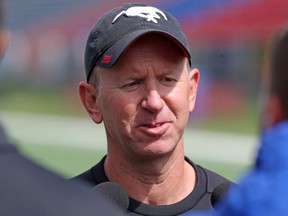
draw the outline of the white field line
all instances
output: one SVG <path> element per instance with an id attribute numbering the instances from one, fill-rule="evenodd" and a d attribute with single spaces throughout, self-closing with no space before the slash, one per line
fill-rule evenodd
<path id="1" fill-rule="evenodd" d="M 0 120 L 3 124 L 11 138 L 16 142 L 23 144 L 37 144 L 54 145 L 74 147 L 90 149 L 106 149 L 106 139 L 103 125 L 97 125 L 87 118 L 71 117 L 56 116 L 37 114 L 0 111 Z M 254 159 L 255 152 L 257 149 L 257 138 L 254 136 L 206 131 L 187 128 L 185 134 L 185 154 L 190 157 L 196 160 L 201 160 L 230 163 L 242 165 L 248 165 L 252 163 Z"/>

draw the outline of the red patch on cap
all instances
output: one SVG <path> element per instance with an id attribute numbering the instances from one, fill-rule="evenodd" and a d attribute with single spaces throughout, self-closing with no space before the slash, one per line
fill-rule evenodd
<path id="1" fill-rule="evenodd" d="M 112 56 L 105 55 L 102 60 L 102 64 L 109 64 L 111 60 Z"/>

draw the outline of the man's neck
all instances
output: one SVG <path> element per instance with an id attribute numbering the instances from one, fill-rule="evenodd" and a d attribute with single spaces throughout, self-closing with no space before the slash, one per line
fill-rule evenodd
<path id="1" fill-rule="evenodd" d="M 123 187 L 132 199 L 133 198 L 144 203 L 155 205 L 166 205 L 175 203 L 180 201 L 189 195 L 194 188 L 196 181 L 196 172 L 192 166 L 184 160 L 184 153 L 179 155 L 169 155 L 169 156 L 137 163 L 124 160 L 115 161 L 108 155 L 104 164 L 105 172 L 109 180 L 117 183 Z"/>

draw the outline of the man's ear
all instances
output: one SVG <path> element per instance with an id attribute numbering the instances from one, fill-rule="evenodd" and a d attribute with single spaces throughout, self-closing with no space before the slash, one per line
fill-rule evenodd
<path id="1" fill-rule="evenodd" d="M 101 112 L 99 108 L 98 102 L 97 99 L 98 96 L 97 93 L 92 85 L 86 82 L 80 82 L 79 87 L 79 93 L 82 103 L 85 108 L 87 112 L 91 118 L 95 123 L 100 124 L 103 120 Z"/>
<path id="2" fill-rule="evenodd" d="M 200 78 L 200 73 L 198 69 L 196 67 L 189 72 L 190 85 L 189 102 L 189 110 L 191 113 L 194 109 L 196 100 L 198 86 Z"/>

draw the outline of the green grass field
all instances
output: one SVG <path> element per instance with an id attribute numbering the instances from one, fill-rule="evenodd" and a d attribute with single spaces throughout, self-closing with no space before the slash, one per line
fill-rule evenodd
<path id="1" fill-rule="evenodd" d="M 83 116 L 86 114 L 81 106 L 79 98 L 76 96 L 78 92 L 73 92 L 66 90 L 59 91 L 59 89 L 49 90 L 38 90 L 33 88 L 23 89 L 8 89 L 5 93 L 0 95 L 0 110 L 40 113 Z M 46 167 L 68 178 L 78 174 L 94 165 L 105 153 L 104 151 L 93 151 L 85 149 L 58 146 L 33 145 L 30 143 L 26 143 L 19 146 L 24 153 L 34 160 Z M 219 116 L 203 120 L 198 119 L 189 125 L 192 127 L 213 130 L 251 134 L 256 132 L 256 106 L 251 105 L 251 109 L 243 110 L 244 112 L 232 117 Z M 236 179 L 248 168 L 240 165 L 202 161 L 194 161 L 197 163 L 218 173 L 219 173 L 232 180 Z"/>
<path id="2" fill-rule="evenodd" d="M 91 150 L 75 148 L 59 146 L 61 147 L 54 146 L 36 145 L 25 144 L 20 146 L 21 151 L 28 156 L 33 160 L 49 169 L 54 171 L 67 178 L 74 176 L 88 169 L 92 166 L 98 161 L 105 155 L 104 151 L 95 150 L 91 151 Z M 215 163 L 204 161 L 199 160 L 194 162 L 196 163 L 220 174 L 221 174 L 231 180 L 236 180 L 246 171 L 248 167 L 240 165 L 220 163 Z"/>
<path id="3" fill-rule="evenodd" d="M 78 96 L 77 87 L 76 85 L 66 89 L 42 89 L 27 87 L 23 88 L 19 87 L 15 89 L 0 90 L 1 94 L 0 95 L 0 110 L 16 111 L 38 113 L 42 113 L 62 115 L 83 116 L 88 116 L 84 109 Z M 201 129 L 205 129 L 219 131 L 253 134 L 257 133 L 258 127 L 257 103 L 255 101 L 248 104 L 240 113 L 238 112 L 233 115 L 228 115 L 225 113 L 214 116 L 209 116 L 205 118 L 193 118 L 189 125 L 189 126 Z"/>

